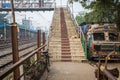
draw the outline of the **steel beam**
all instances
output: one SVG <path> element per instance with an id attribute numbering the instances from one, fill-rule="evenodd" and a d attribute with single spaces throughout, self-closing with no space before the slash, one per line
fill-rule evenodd
<path id="1" fill-rule="evenodd" d="M 14 11 L 53 11 L 55 9 L 53 8 L 14 8 Z M 1 8 L 0 11 L 7 11 L 7 12 L 12 10 L 9 8 Z"/>

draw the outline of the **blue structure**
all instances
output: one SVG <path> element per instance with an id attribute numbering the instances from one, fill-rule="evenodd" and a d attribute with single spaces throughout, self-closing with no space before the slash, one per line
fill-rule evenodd
<path id="1" fill-rule="evenodd" d="M 37 31 L 26 27 L 22 25 L 18 24 L 19 29 L 18 38 L 23 40 L 24 39 L 36 38 L 37 36 Z M 1 35 L 0 40 L 4 39 L 5 36 L 7 40 L 11 40 L 11 26 L 10 28 L 11 25 L 7 23 L 6 24 L 2 23 L 0 23 L 0 37 Z"/>
<path id="2" fill-rule="evenodd" d="M 9 27 L 11 25 L 7 24 L 0 23 L 0 28 L 5 27 L 3 26 Z"/>
<path id="3" fill-rule="evenodd" d="M 80 25 L 82 30 L 85 35 L 87 34 L 87 26 L 86 22 L 84 22 Z"/>
<path id="4" fill-rule="evenodd" d="M 10 8 L 11 4 L 9 3 L 2 3 L 2 8 Z"/>
<path id="5" fill-rule="evenodd" d="M 23 29 L 26 30 L 24 29 L 34 32 L 38 32 L 36 30 L 30 29 L 29 28 L 22 25 L 18 24 L 19 29 Z M 6 27 L 10 27 L 10 24 L 6 23 L 8 24 L 0 23 L 0 28 L 3 28 L 5 26 Z"/>

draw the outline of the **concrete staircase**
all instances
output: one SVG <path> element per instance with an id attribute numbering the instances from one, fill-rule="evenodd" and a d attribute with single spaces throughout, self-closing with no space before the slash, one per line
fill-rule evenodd
<path id="1" fill-rule="evenodd" d="M 49 42 L 49 52 L 51 59 L 51 61 L 63 61 L 65 62 L 68 61 L 66 62 L 71 61 L 76 61 L 81 62 L 82 60 L 86 60 L 85 57 L 82 46 L 80 40 L 77 35 L 76 31 L 75 30 L 75 25 L 74 25 L 70 15 L 66 8 L 61 9 L 57 8 L 55 11 L 52 24 L 51 30 L 51 34 Z"/>

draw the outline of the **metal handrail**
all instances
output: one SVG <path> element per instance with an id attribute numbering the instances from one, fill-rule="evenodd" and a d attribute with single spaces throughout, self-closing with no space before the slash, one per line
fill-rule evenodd
<path id="1" fill-rule="evenodd" d="M 38 48 L 30 53 L 30 54 L 27 55 L 14 64 L 8 68 L 4 70 L 3 71 L 0 75 L 0 79 L 3 79 L 7 76 L 5 75 L 9 75 L 12 71 L 18 67 L 25 61 L 31 57 L 35 54 L 37 54 L 37 52 L 46 46 L 48 45 L 46 44 L 44 45 L 39 48 Z"/>
<path id="2" fill-rule="evenodd" d="M 83 34 L 83 32 L 81 28 L 80 26 L 79 28 L 79 26 L 75 18 L 74 18 L 69 6 L 67 6 L 68 10 L 69 12 L 70 10 L 71 17 L 74 22 L 75 26 L 76 24 L 75 28 L 77 32 L 79 34 L 77 35 L 82 35 L 85 40 L 84 32 Z M 77 30 L 81 31 L 79 33 Z M 80 36 L 80 38 L 81 38 L 81 37 Z"/>
<path id="3" fill-rule="evenodd" d="M 52 26 L 52 21 L 50 26 L 49 31 L 49 32 L 47 44 L 48 44 L 47 47 L 49 47 L 49 42 L 52 35 L 51 34 Z M 55 15 L 56 6 L 54 9 L 54 13 L 52 14 L 54 15 Z M 53 22 L 54 17 L 54 16 L 53 16 L 52 19 Z"/>
<path id="4" fill-rule="evenodd" d="M 75 18 L 74 18 L 69 6 L 67 6 L 67 8 L 71 15 L 71 17 L 74 22 L 75 28 L 78 35 L 79 36 L 83 46 L 84 51 L 86 54 L 87 55 L 86 51 L 87 49 L 86 39 L 82 30 L 80 26 L 79 28 L 79 26 Z M 83 41 L 84 39 L 84 43 Z M 87 59 L 87 56 L 86 57 Z"/>
<path id="5" fill-rule="evenodd" d="M 77 32 L 79 36 L 82 43 L 83 48 L 86 55 L 86 59 L 87 57 L 88 56 L 86 50 L 87 52 L 87 45 L 85 36 L 81 28 L 81 26 L 80 28 L 75 18 L 74 21 L 74 22 L 78 28 L 75 29 L 78 30 Z"/>

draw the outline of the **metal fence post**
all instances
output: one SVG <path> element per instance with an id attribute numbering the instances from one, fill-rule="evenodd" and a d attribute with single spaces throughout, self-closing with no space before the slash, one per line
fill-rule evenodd
<path id="1" fill-rule="evenodd" d="M 18 34 L 17 29 L 17 25 L 13 23 L 11 27 L 11 31 L 12 41 L 12 48 L 13 60 L 13 64 L 14 64 L 19 61 L 19 54 L 18 49 L 18 45 L 17 32 Z M 14 72 L 14 80 L 18 80 L 18 79 L 20 76 L 20 72 L 19 67 L 15 69 Z"/>
<path id="2" fill-rule="evenodd" d="M 45 32 L 43 32 L 43 42 L 42 40 L 43 44 L 44 45 L 46 40 L 45 39 Z M 45 50 L 45 47 L 42 49 Z"/>
<path id="3" fill-rule="evenodd" d="M 9 0 L 11 1 L 11 8 L 13 21 L 11 28 L 11 32 L 12 44 L 12 49 L 13 59 L 13 63 L 15 63 L 19 61 L 19 57 L 18 48 L 18 43 L 17 34 L 18 34 L 17 30 L 18 28 L 16 23 L 15 22 L 15 18 L 14 7 L 13 0 Z M 18 79 L 20 76 L 20 71 L 19 67 L 15 69 L 14 72 L 14 80 L 18 80 Z"/>
<path id="4" fill-rule="evenodd" d="M 37 47 L 39 48 L 41 45 L 41 30 L 38 30 L 37 35 Z M 37 60 L 39 60 L 41 56 L 40 51 L 38 51 L 37 56 Z"/>

